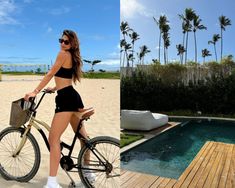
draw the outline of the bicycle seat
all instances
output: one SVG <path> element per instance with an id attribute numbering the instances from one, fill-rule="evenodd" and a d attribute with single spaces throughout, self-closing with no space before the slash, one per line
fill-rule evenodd
<path id="1" fill-rule="evenodd" d="M 78 112 L 75 113 L 76 116 L 81 120 L 82 119 L 86 119 L 90 118 L 90 116 L 94 114 L 94 109 L 91 107 L 92 108 L 84 109 L 84 111 Z"/>

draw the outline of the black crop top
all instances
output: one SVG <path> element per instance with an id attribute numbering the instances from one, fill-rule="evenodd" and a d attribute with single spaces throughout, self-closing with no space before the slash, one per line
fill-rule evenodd
<path id="1" fill-rule="evenodd" d="M 72 77 L 73 69 L 71 68 L 66 68 L 62 67 L 57 71 L 58 72 L 54 75 L 58 77 L 71 79 Z"/>

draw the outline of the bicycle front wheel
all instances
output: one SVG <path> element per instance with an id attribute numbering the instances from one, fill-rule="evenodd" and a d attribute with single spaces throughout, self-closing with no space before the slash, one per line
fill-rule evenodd
<path id="1" fill-rule="evenodd" d="M 19 153 L 14 156 L 13 154 L 16 150 L 22 139 L 22 135 L 23 135 L 25 129 L 21 128 L 7 127 L 9 128 L 4 129 L 0 134 L 0 175 L 7 180 L 15 180 L 21 182 L 26 182 L 30 180 L 34 177 L 37 172 L 39 168 L 41 156 L 40 158 L 40 150 L 38 145 L 35 139 L 31 133 L 27 133 L 26 138 L 27 136 L 26 141 L 23 147 Z"/>
<path id="2" fill-rule="evenodd" d="M 119 140 L 111 137 L 101 136 L 91 139 L 89 142 L 90 147 L 84 146 L 81 150 L 78 157 L 78 163 L 80 167 L 79 169 L 79 173 L 81 180 L 85 186 L 91 188 L 91 187 L 100 188 L 120 188 L 120 147 Z"/>

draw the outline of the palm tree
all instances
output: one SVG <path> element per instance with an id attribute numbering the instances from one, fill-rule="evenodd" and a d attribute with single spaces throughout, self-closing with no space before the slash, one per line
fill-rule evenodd
<path id="1" fill-rule="evenodd" d="M 203 62 L 205 63 L 205 57 L 210 56 L 211 56 L 210 51 L 206 49 L 203 49 L 202 52 L 202 56 L 204 60 Z"/>
<path id="2" fill-rule="evenodd" d="M 169 34 L 170 26 L 167 24 L 166 24 L 162 26 L 162 31 L 163 35 L 162 36 L 164 43 L 164 63 L 166 64 L 167 63 L 166 56 L 166 44 L 169 43 L 170 45 L 169 40 Z"/>
<path id="3" fill-rule="evenodd" d="M 153 17 L 154 20 L 157 25 L 158 25 L 160 34 L 159 35 L 159 43 L 158 47 L 159 49 L 158 48 L 159 52 L 159 59 L 158 59 L 160 63 L 160 57 L 161 45 L 162 29 L 163 25 L 167 24 L 168 20 L 167 22 L 167 17 L 164 15 L 163 15 L 159 17 L 159 20 L 157 20 Z"/>
<path id="4" fill-rule="evenodd" d="M 208 41 L 208 44 L 213 44 L 214 46 L 214 50 L 215 54 L 216 62 L 218 62 L 217 59 L 216 45 L 216 41 L 217 43 L 218 41 L 221 37 L 220 38 L 219 34 L 214 34 L 212 40 L 213 41 Z"/>
<path id="5" fill-rule="evenodd" d="M 223 31 L 225 31 L 225 27 L 229 25 L 231 25 L 231 20 L 225 16 L 223 16 L 223 15 L 219 17 L 220 26 L 221 30 L 221 60 L 222 62 L 223 50 Z"/>
<path id="6" fill-rule="evenodd" d="M 129 34 L 127 33 L 132 30 L 129 26 L 128 22 L 122 21 L 121 24 L 120 29 L 122 33 L 124 40 L 125 38 L 125 36 Z"/>
<path id="7" fill-rule="evenodd" d="M 90 61 L 92 60 L 87 60 L 83 59 L 84 62 L 91 64 L 91 70 L 89 71 L 94 72 L 94 65 L 95 65 L 101 62 L 101 60 L 96 60 Z"/>
<path id="8" fill-rule="evenodd" d="M 134 58 L 134 46 L 135 40 L 136 42 L 139 38 L 140 39 L 138 34 L 136 34 L 138 33 L 133 31 L 130 35 L 129 33 L 130 39 L 131 37 L 132 49 L 132 67 L 133 69 L 133 65 L 134 63 L 133 64 Z"/>
<path id="9" fill-rule="evenodd" d="M 186 8 L 185 11 L 185 15 L 179 15 L 180 19 L 182 19 L 184 23 L 185 29 L 187 29 L 186 32 L 186 45 L 185 60 L 185 65 L 186 63 L 187 59 L 187 55 L 188 39 L 188 33 L 192 31 L 192 29 L 191 31 L 192 26 L 190 22 L 194 19 L 195 15 L 196 15 L 194 10 L 191 8 Z"/>
<path id="10" fill-rule="evenodd" d="M 131 66 L 129 64 L 128 51 L 130 51 L 131 47 L 132 49 L 131 44 L 127 43 L 126 43 L 124 47 L 124 50 L 127 61 L 127 67 Z"/>
<path id="11" fill-rule="evenodd" d="M 122 21 L 120 27 L 121 32 L 123 36 L 124 41 L 126 41 L 126 37 L 124 36 L 127 36 L 130 31 L 132 30 L 129 26 L 128 22 Z M 127 58 L 128 60 L 127 55 L 124 51 L 124 57 L 126 54 L 126 60 Z M 123 58 L 123 65 L 124 67 L 124 62 L 125 58 Z M 121 61 L 121 59 L 119 60 Z M 121 64 L 121 62 L 119 63 Z M 120 45 L 121 47 L 121 44 Z"/>
<path id="12" fill-rule="evenodd" d="M 146 45 L 144 45 L 140 47 L 140 51 L 139 56 L 140 62 L 140 64 L 142 59 L 142 64 L 144 64 L 144 58 L 146 54 L 150 52 L 150 51 Z"/>
<path id="13" fill-rule="evenodd" d="M 170 45 L 170 40 L 169 33 L 167 37 L 164 41 L 165 48 L 166 50 L 165 49 L 166 56 L 166 62 L 168 65 L 168 48 Z"/>
<path id="14" fill-rule="evenodd" d="M 177 45 L 176 46 L 176 47 L 178 51 L 177 55 L 180 55 L 180 63 L 183 64 L 183 55 L 185 51 L 185 49 L 183 45 L 179 44 Z"/>
<path id="15" fill-rule="evenodd" d="M 195 17 L 193 19 L 193 29 L 194 35 L 195 49 L 195 61 L 197 64 L 197 47 L 196 32 L 197 30 L 208 29 L 203 25 L 201 23 L 202 20 L 199 18 L 199 15 L 195 15 Z"/>
<path id="16" fill-rule="evenodd" d="M 185 35 L 187 31 L 191 31 L 191 25 L 187 24 L 184 20 L 182 23 L 182 29 L 183 37 L 183 41 L 182 45 L 185 46 Z M 185 49 L 182 55 L 182 64 L 183 62 L 183 56 L 186 51 Z"/>
<path id="17" fill-rule="evenodd" d="M 121 68 L 122 56 L 122 52 L 126 49 L 124 48 L 126 44 L 126 40 L 125 39 L 121 39 L 120 42 L 120 49 L 121 47 L 120 54 L 120 66 Z M 123 65 L 122 65 L 124 68 L 125 57 L 125 53 L 123 53 Z"/>

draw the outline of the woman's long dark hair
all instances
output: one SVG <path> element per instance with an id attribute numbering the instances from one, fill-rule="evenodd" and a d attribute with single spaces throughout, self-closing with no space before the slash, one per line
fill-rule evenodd
<path id="1" fill-rule="evenodd" d="M 76 33 L 70 30 L 64 30 L 63 33 L 64 36 L 65 34 L 68 38 L 71 45 L 70 52 L 72 56 L 72 60 L 73 76 L 73 81 L 76 85 L 76 81 L 79 81 L 79 83 L 82 76 L 82 72 L 81 70 L 82 64 L 82 60 L 80 54 L 79 41 L 77 36 Z"/>

